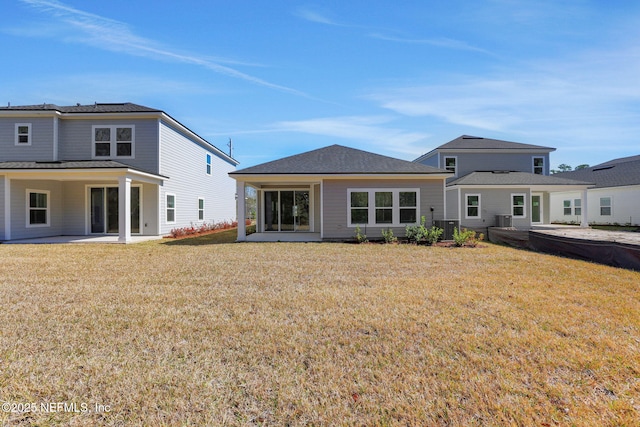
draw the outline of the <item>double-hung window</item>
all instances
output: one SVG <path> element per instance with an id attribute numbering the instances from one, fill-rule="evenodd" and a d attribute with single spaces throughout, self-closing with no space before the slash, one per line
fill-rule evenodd
<path id="1" fill-rule="evenodd" d="M 566 216 L 571 216 L 572 214 L 572 201 L 570 200 L 563 200 L 563 214 Z"/>
<path id="2" fill-rule="evenodd" d="M 29 227 L 42 227 L 49 226 L 50 210 L 49 204 L 50 192 L 48 191 L 27 189 L 26 192 L 27 211 L 26 226 Z"/>
<path id="3" fill-rule="evenodd" d="M 599 201 L 600 203 L 600 215 L 603 216 L 611 216 L 612 214 L 612 198 L 610 197 L 601 197 Z"/>
<path id="4" fill-rule="evenodd" d="M 574 199 L 574 215 L 579 216 L 581 216 L 582 215 L 581 200 L 582 199 Z"/>
<path id="5" fill-rule="evenodd" d="M 457 176 L 457 157 L 444 157 L 444 168 L 454 173 L 454 176 Z"/>
<path id="6" fill-rule="evenodd" d="M 419 216 L 419 189 L 348 189 L 348 226 L 354 226 L 358 225 L 387 227 L 388 226 L 403 226 L 417 223 Z"/>
<path id="7" fill-rule="evenodd" d="M 31 145 L 32 140 L 31 123 L 17 123 L 15 126 L 15 146 L 27 146 Z"/>
<path id="8" fill-rule="evenodd" d="M 174 223 L 176 220 L 176 196 L 173 194 L 167 194 L 166 197 L 166 219 L 167 223 Z"/>
<path id="9" fill-rule="evenodd" d="M 480 194 L 466 194 L 466 212 L 465 216 L 467 219 L 474 218 L 480 218 Z"/>
<path id="10" fill-rule="evenodd" d="M 198 198 L 198 219 L 202 221 L 203 219 L 204 221 L 204 198 Z"/>
<path id="11" fill-rule="evenodd" d="M 207 175 L 211 175 L 212 169 L 212 158 L 210 154 L 206 154 L 206 173 Z"/>
<path id="12" fill-rule="evenodd" d="M 518 217 L 522 218 L 526 217 L 526 194 L 511 194 L 512 208 L 512 217 Z"/>
<path id="13" fill-rule="evenodd" d="M 544 157 L 533 157 L 533 173 L 536 174 L 544 175 L 545 170 L 544 163 Z"/>
<path id="14" fill-rule="evenodd" d="M 92 149 L 92 158 L 134 158 L 135 148 L 135 127 L 132 125 L 121 126 L 115 125 L 110 126 L 96 125 L 92 127 L 93 140 Z"/>

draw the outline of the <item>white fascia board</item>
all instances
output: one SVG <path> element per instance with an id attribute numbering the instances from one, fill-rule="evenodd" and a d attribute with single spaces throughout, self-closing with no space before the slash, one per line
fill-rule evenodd
<path id="1" fill-rule="evenodd" d="M 5 170 L 3 174 L 12 179 L 52 180 L 67 181 L 78 181 L 85 180 L 108 181 L 115 180 L 121 176 L 129 176 L 136 180 L 156 184 L 162 184 L 168 177 L 153 174 L 139 171 L 127 168 L 107 168 L 103 169 L 97 168 L 92 169 L 43 169 Z"/>
<path id="2" fill-rule="evenodd" d="M 536 154 L 547 154 L 557 150 L 554 148 L 522 148 L 518 149 L 514 148 L 496 149 L 461 149 L 445 148 L 443 149 L 439 149 L 433 150 L 444 154 L 467 153 L 488 153 L 492 154 L 501 153 L 505 153 Z"/>
<path id="3" fill-rule="evenodd" d="M 455 189 L 457 188 L 467 190 L 471 189 L 479 191 L 485 189 L 528 189 L 531 191 L 554 192 L 571 191 L 579 191 L 594 187 L 591 185 L 535 185 L 513 184 L 508 185 L 456 185 L 448 186 L 447 189 Z"/>

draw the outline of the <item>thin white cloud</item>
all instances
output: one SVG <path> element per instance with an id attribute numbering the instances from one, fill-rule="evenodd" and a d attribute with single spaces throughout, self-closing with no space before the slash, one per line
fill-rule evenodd
<path id="1" fill-rule="evenodd" d="M 399 43 L 408 44 L 419 44 L 451 49 L 477 52 L 489 55 L 493 55 L 493 53 L 481 48 L 473 46 L 463 41 L 444 37 L 421 39 L 414 39 L 391 36 L 378 33 L 371 33 L 370 37 L 382 40 Z"/>
<path id="2" fill-rule="evenodd" d="M 385 126 L 394 119 L 388 116 L 344 116 L 342 117 L 330 117 L 293 121 L 283 121 L 272 124 L 271 129 L 281 132 L 296 132 L 333 137 L 345 140 L 350 140 L 369 147 L 376 147 L 383 150 L 412 155 L 418 155 L 422 149 L 418 144 L 430 135 L 420 132 L 410 132 Z"/>
<path id="3" fill-rule="evenodd" d="M 296 9 L 295 15 L 305 20 L 312 22 L 326 25 L 339 26 L 344 26 L 344 25 L 330 19 L 320 13 L 316 11 L 311 10 L 307 8 L 301 8 Z"/>
<path id="4" fill-rule="evenodd" d="M 134 34 L 127 24 L 122 22 L 80 10 L 62 3 L 56 0 L 20 0 L 23 2 L 49 14 L 81 32 L 66 32 L 63 36 L 65 40 L 86 44 L 106 50 L 125 53 L 130 55 L 148 57 L 154 59 L 197 65 L 226 76 L 250 82 L 257 85 L 299 96 L 311 98 L 306 93 L 292 88 L 272 83 L 254 76 L 239 71 L 227 66 L 222 65 L 209 57 L 175 51 L 165 47 L 154 41 Z"/>

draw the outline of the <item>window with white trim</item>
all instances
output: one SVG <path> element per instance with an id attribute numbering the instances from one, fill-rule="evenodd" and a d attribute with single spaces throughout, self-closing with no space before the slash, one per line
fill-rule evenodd
<path id="1" fill-rule="evenodd" d="M 612 198 L 610 197 L 602 197 L 599 199 L 600 205 L 600 215 L 603 216 L 611 216 L 612 214 Z"/>
<path id="2" fill-rule="evenodd" d="M 536 174 L 544 175 L 545 169 L 544 161 L 544 157 L 533 157 L 533 173 Z"/>
<path id="3" fill-rule="evenodd" d="M 457 157 L 453 156 L 449 157 L 450 156 L 445 156 L 444 159 L 444 169 L 454 172 L 454 176 L 457 176 Z"/>
<path id="4" fill-rule="evenodd" d="M 581 209 L 582 211 L 581 204 L 581 199 L 574 199 L 574 215 L 579 216 L 581 216 Z"/>
<path id="5" fill-rule="evenodd" d="M 166 194 L 166 222 L 169 223 L 174 223 L 176 220 L 176 196 L 173 194 Z"/>
<path id="6" fill-rule="evenodd" d="M 31 145 L 32 140 L 31 123 L 15 123 L 15 146 L 27 146 Z"/>
<path id="7" fill-rule="evenodd" d="M 207 175 L 211 175 L 212 169 L 212 158 L 210 154 L 206 154 L 206 173 Z"/>
<path id="8" fill-rule="evenodd" d="M 49 218 L 50 220 L 50 205 L 49 207 L 50 192 L 43 190 L 36 190 L 26 189 L 26 227 L 46 227 L 50 225 Z"/>
<path id="9" fill-rule="evenodd" d="M 512 217 L 518 217 L 522 218 L 526 217 L 526 194 L 511 194 L 512 212 Z"/>
<path id="10" fill-rule="evenodd" d="M 570 200 L 563 200 L 563 214 L 566 216 L 571 216 L 572 214 L 572 201 Z"/>
<path id="11" fill-rule="evenodd" d="M 132 125 L 123 126 L 119 125 L 106 126 L 102 125 L 94 125 L 92 128 L 92 158 L 135 158 L 135 127 Z"/>
<path id="12" fill-rule="evenodd" d="M 472 218 L 481 218 L 480 211 L 481 207 L 480 206 L 480 194 L 467 194 L 465 200 L 466 198 L 465 209 L 465 218 L 469 219 Z"/>
<path id="13" fill-rule="evenodd" d="M 204 198 L 198 198 L 198 219 L 202 221 L 203 219 L 204 221 Z"/>
<path id="14" fill-rule="evenodd" d="M 362 225 L 369 226 L 404 226 L 410 224 L 417 224 L 419 216 L 419 189 L 388 189 L 348 189 L 348 226 Z"/>

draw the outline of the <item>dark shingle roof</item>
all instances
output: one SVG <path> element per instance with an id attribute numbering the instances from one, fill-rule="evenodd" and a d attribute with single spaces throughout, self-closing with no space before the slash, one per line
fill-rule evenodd
<path id="1" fill-rule="evenodd" d="M 162 112 L 159 110 L 127 102 L 125 103 L 96 103 L 88 105 L 60 106 L 53 104 L 46 104 L 46 103 L 35 105 L 0 107 L 0 111 L 57 111 L 63 113 L 122 113 L 145 112 Z"/>
<path id="2" fill-rule="evenodd" d="M 156 174 L 115 161 L 109 160 L 89 160 L 85 161 L 16 161 L 0 162 L 0 170 L 30 170 L 34 169 L 43 170 L 58 170 L 81 169 L 121 169 L 123 168 L 130 169 L 154 175 Z"/>
<path id="3" fill-rule="evenodd" d="M 493 172 L 473 172 L 449 183 L 448 186 L 459 185 L 476 185 L 480 186 L 495 185 L 515 186 L 548 185 L 592 185 L 592 183 L 579 180 L 558 177 L 555 175 L 549 176 L 523 172 L 499 171 Z"/>
<path id="4" fill-rule="evenodd" d="M 307 174 L 446 174 L 448 171 L 416 163 L 398 159 L 338 145 L 333 145 L 327 147 L 287 157 L 230 173 L 230 175 L 237 175 L 246 174 L 261 175 L 265 174 L 274 175 Z"/>
<path id="5" fill-rule="evenodd" d="M 437 149 L 516 149 L 529 150 L 533 149 L 554 151 L 556 148 L 512 142 L 486 138 L 471 136 L 467 135 L 463 135 L 438 147 Z"/>
<path id="6" fill-rule="evenodd" d="M 589 181 L 595 183 L 595 188 L 599 188 L 614 187 L 632 185 L 640 185 L 640 156 L 633 156 L 629 157 L 616 159 L 591 167 L 574 171 L 557 173 L 552 176 L 558 177 Z"/>

